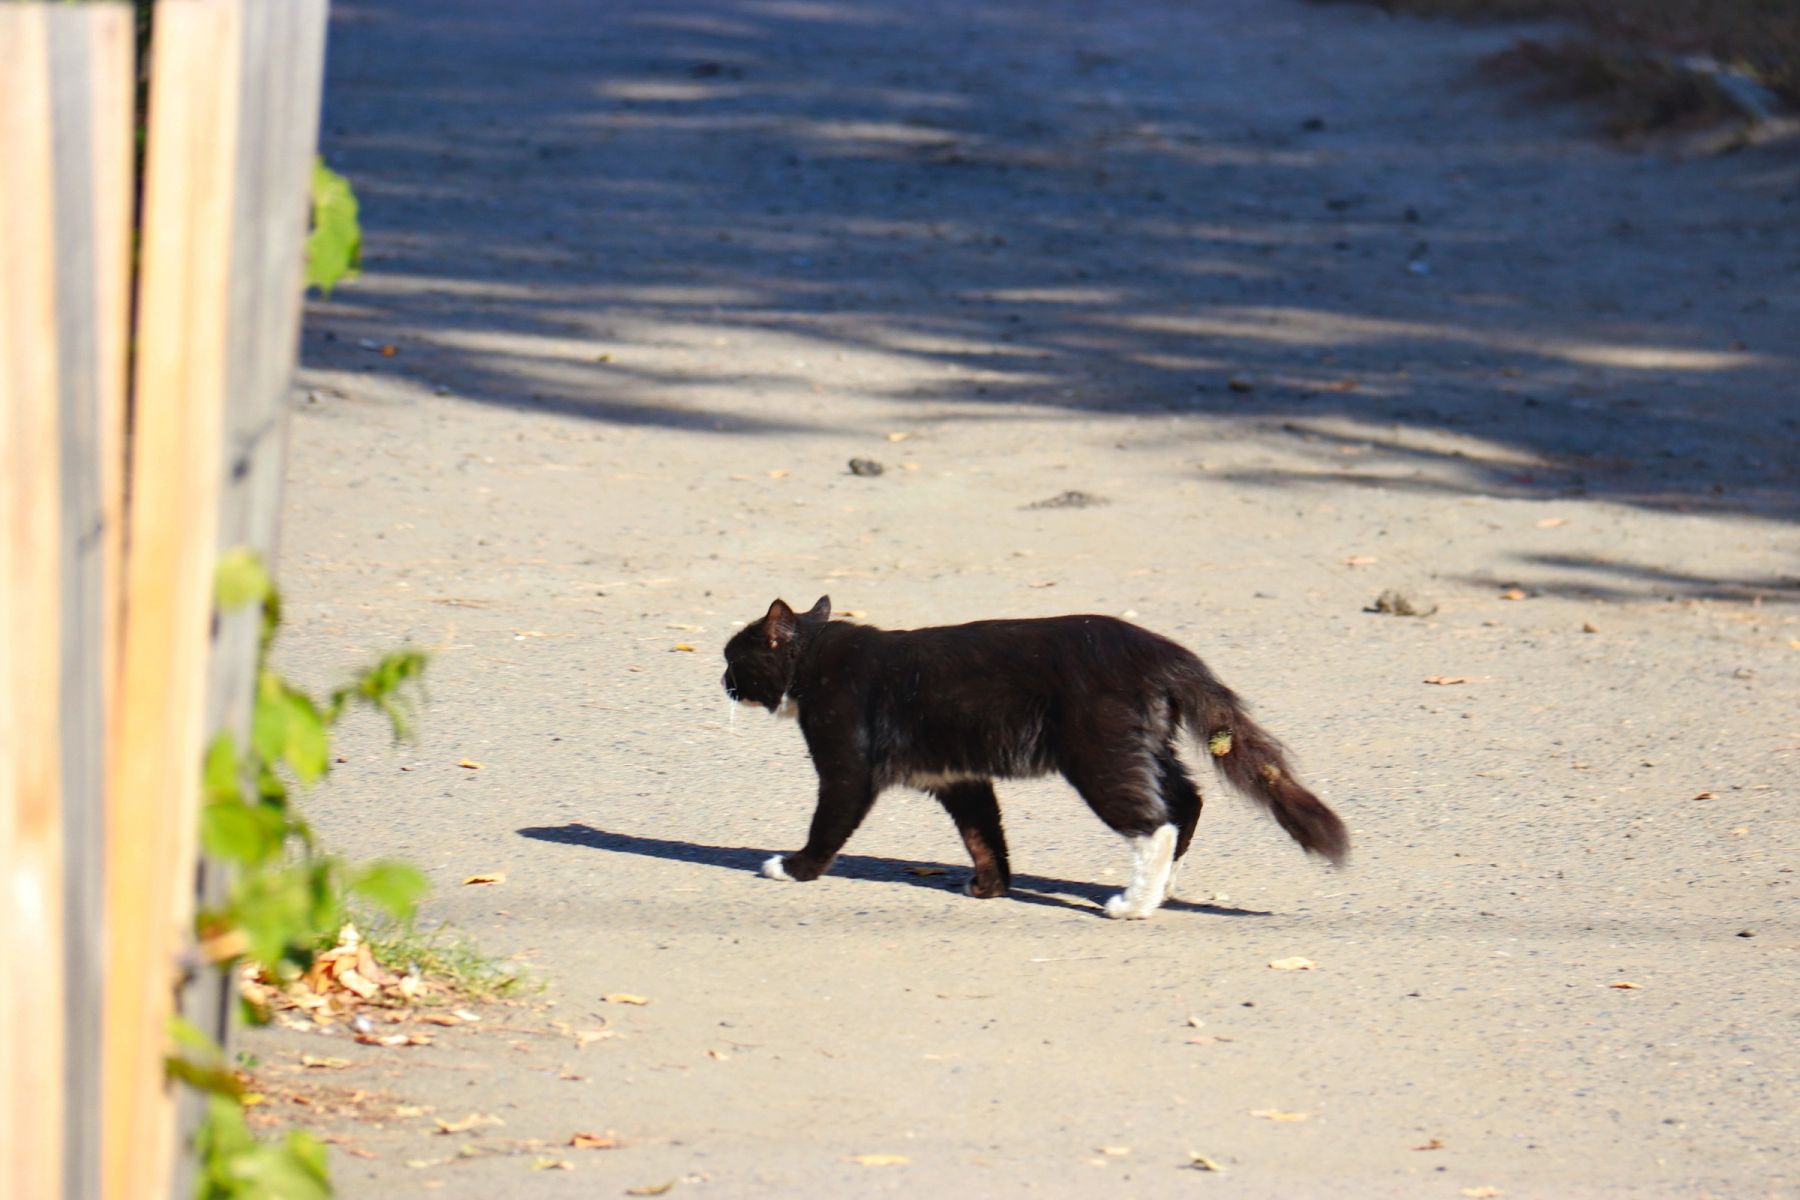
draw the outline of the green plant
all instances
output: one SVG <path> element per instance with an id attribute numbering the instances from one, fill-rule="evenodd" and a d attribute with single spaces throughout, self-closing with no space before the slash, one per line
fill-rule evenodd
<path id="1" fill-rule="evenodd" d="M 363 703 L 387 716 L 396 740 L 409 734 L 413 697 L 427 662 L 424 652 L 410 647 L 388 653 L 320 702 L 268 667 L 268 654 L 280 623 L 280 596 L 256 555 L 240 549 L 223 555 L 215 578 L 219 607 L 228 611 L 256 604 L 262 617 L 259 659 L 249 742 L 242 747 L 228 731 L 217 736 L 206 753 L 200 838 L 207 853 L 232 871 L 224 902 L 199 912 L 195 931 L 205 955 L 227 970 L 243 958 L 255 962 L 271 980 L 296 978 L 342 927 L 349 896 L 374 905 L 404 926 L 428 886 L 422 874 L 408 864 L 386 860 L 355 867 L 325 850 L 290 801 L 290 783 L 310 787 L 330 769 L 330 730 L 353 704 Z M 204 1200 L 259 1197 L 306 1200 L 331 1194 L 323 1148 L 309 1135 L 295 1130 L 281 1143 L 259 1142 L 244 1119 L 238 1082 L 218 1045 L 194 1027 L 177 1019 L 170 1033 L 179 1050 L 166 1060 L 170 1074 L 208 1093 L 208 1113 L 195 1139 L 199 1163 L 197 1194 Z M 267 1015 L 244 1004 L 245 1019 L 260 1022 Z"/>
<path id="2" fill-rule="evenodd" d="M 310 230 L 306 245 L 306 287 L 316 287 L 326 296 L 340 280 L 353 278 L 360 272 L 361 238 L 358 201 L 348 181 L 325 166 L 322 159 L 315 159 L 310 188 Z"/>

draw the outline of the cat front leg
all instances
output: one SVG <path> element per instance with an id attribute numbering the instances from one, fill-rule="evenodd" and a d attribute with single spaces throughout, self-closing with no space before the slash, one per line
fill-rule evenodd
<path id="1" fill-rule="evenodd" d="M 994 898 L 1006 895 L 1010 886 L 1010 873 L 1007 849 L 998 802 L 990 780 L 962 780 L 932 789 L 933 794 L 950 814 L 972 859 L 975 872 L 963 889 L 967 895 L 977 898 Z"/>
<path id="2" fill-rule="evenodd" d="M 872 805 L 875 795 L 869 772 L 865 769 L 853 768 L 821 773 L 819 796 L 806 845 L 794 854 L 772 857 L 763 863 L 761 872 L 764 877 L 780 881 L 802 882 L 815 880 L 828 869 L 850 836 L 860 824 Z"/>

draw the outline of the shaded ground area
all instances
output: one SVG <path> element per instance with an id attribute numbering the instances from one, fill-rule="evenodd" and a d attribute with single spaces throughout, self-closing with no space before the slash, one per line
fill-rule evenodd
<path id="1" fill-rule="evenodd" d="M 350 1060 L 337 1082 L 415 1114 L 357 1139 L 335 1162 L 344 1195 L 593 1195 L 664 1184 L 713 1195 L 1042 1194 L 1293 1196 L 1781 1196 L 1791 1191 L 1795 847 L 1794 764 L 1800 753 L 1800 440 L 1793 383 L 1800 298 L 1800 160 L 1779 146 L 1699 163 L 1626 156 L 1598 145 L 1583 114 L 1547 112 L 1476 78 L 1475 64 L 1515 36 L 1297 2 L 864 4 L 802 1 L 510 5 L 385 1 L 335 9 L 324 150 L 364 198 L 367 274 L 309 312 L 285 532 L 286 669 L 323 682 L 403 636 L 437 647 L 423 741 L 397 751 L 360 732 L 309 815 L 347 853 L 412 857 L 440 886 L 431 910 L 532 963 L 550 982 L 537 1033 L 375 1049 L 284 1029 L 246 1039 L 277 1067 L 326 1052 Z M 727 709 L 716 654 L 736 623 L 828 591 L 839 611 L 889 627 L 1069 611 L 1123 613 L 1189 644 L 1250 699 L 1354 831 L 1352 868 L 1327 873 L 1215 788 L 1184 878 L 1195 895 L 1142 925 L 1100 920 L 1125 852 L 1059 783 L 1003 787 L 1019 890 L 1007 901 L 963 899 L 959 840 L 933 802 L 904 792 L 884 798 L 833 874 L 804 887 L 757 879 L 754 863 L 803 839 L 813 777 L 795 729 Z M 1427 619 L 1365 612 L 1387 587 L 1416 596 Z M 490 1154 L 433 1129 L 475 1114 Z M 618 1140 L 615 1149 L 556 1151 L 577 1131 Z M 1044 505 L 1074 490 L 1105 503 Z"/>

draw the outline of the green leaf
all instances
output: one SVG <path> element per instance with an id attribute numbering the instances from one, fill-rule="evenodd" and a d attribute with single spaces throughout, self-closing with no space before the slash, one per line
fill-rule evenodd
<path id="1" fill-rule="evenodd" d="M 309 696 L 288 687 L 285 691 L 285 702 L 288 708 L 286 723 L 286 737 L 282 757 L 294 771 L 301 783 L 309 785 L 318 781 L 327 772 L 329 760 L 329 740 L 322 714 Z"/>
<path id="2" fill-rule="evenodd" d="M 348 180 L 325 166 L 322 159 L 315 159 L 311 188 L 311 228 L 306 245 L 306 287 L 316 287 L 326 296 L 339 281 L 354 277 L 359 273 L 361 257 L 361 233 L 358 216 L 358 202 Z"/>
<path id="3" fill-rule="evenodd" d="M 239 547 L 225 552 L 220 558 L 215 571 L 215 595 L 220 609 L 230 610 L 251 604 L 262 604 L 273 591 L 273 583 L 257 553 L 247 548 Z"/>
<path id="4" fill-rule="evenodd" d="M 421 872 L 409 864 L 391 860 L 383 860 L 365 866 L 350 882 L 352 891 L 384 909 L 397 921 L 404 922 L 411 920 L 418 902 L 429 892 L 429 883 Z"/>
<path id="5" fill-rule="evenodd" d="M 203 780 L 204 797 L 210 803 L 239 802 L 242 797 L 240 782 L 241 765 L 235 739 L 227 730 L 215 737 L 208 748 L 204 765 Z"/>
<path id="6" fill-rule="evenodd" d="M 208 804 L 201 813 L 201 838 L 206 851 L 215 857 L 248 866 L 259 864 L 277 856 L 283 848 L 289 830 L 285 816 L 278 808 L 267 805 L 246 805 L 235 799 Z"/>
<path id="7" fill-rule="evenodd" d="M 361 258 L 361 234 L 357 199 L 348 181 L 316 158 L 311 189 L 311 230 L 307 239 L 306 285 L 328 296 L 336 283 L 359 275 Z"/>

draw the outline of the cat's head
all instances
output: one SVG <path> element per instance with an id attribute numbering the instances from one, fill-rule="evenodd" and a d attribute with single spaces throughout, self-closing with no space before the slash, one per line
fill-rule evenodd
<path id="1" fill-rule="evenodd" d="M 721 683 L 730 697 L 742 703 L 760 705 L 772 712 L 778 712 L 791 683 L 803 633 L 830 620 L 831 610 L 829 597 L 822 596 L 808 613 L 798 615 L 780 598 L 773 602 L 764 617 L 744 627 L 729 640 L 725 649 L 726 670 Z"/>

